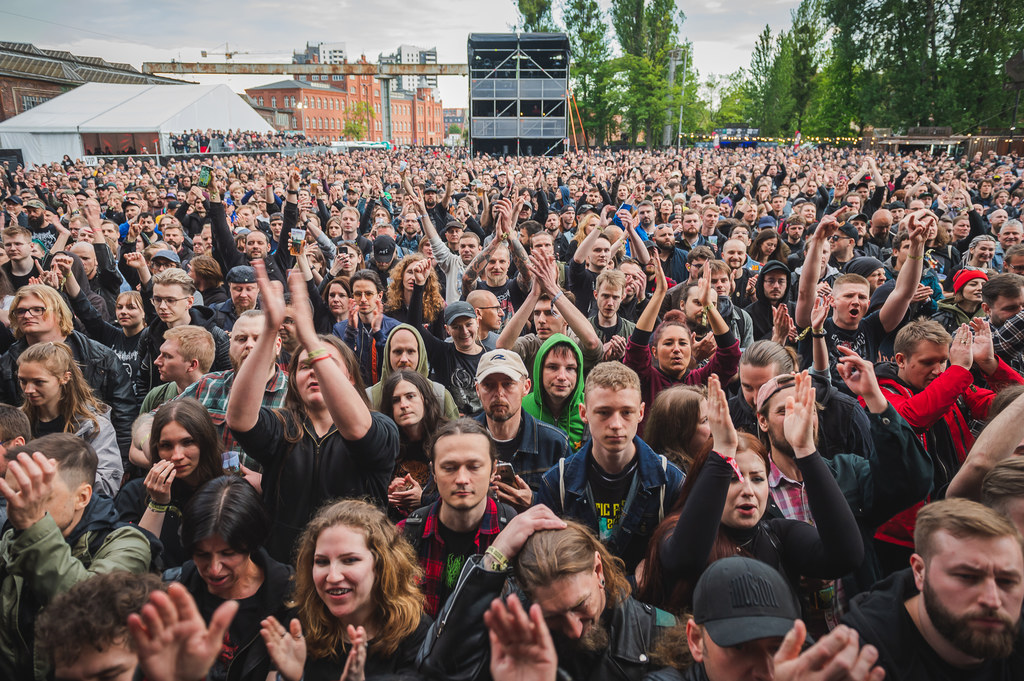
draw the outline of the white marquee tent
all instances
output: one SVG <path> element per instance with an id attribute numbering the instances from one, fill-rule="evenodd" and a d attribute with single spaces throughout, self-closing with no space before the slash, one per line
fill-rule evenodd
<path id="1" fill-rule="evenodd" d="M 141 154 L 144 147 L 151 153 L 169 153 L 168 134 L 194 129 L 239 130 L 273 133 L 273 128 L 249 105 L 226 85 L 132 85 L 88 83 L 0 123 L 0 148 L 22 149 L 26 164 L 40 164 L 61 160 L 65 154 L 76 159 L 90 153 L 122 153 L 130 148 Z"/>

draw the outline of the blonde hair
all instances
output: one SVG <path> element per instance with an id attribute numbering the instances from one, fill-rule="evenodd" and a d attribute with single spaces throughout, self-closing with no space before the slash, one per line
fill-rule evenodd
<path id="1" fill-rule="evenodd" d="M 418 586 L 422 573 L 414 550 L 381 510 L 366 501 L 350 499 L 335 502 L 323 507 L 306 526 L 298 542 L 293 596 L 289 606 L 296 608 L 306 637 L 307 650 L 312 658 L 344 659 L 347 652 L 345 641 L 345 626 L 331 614 L 316 591 L 312 578 L 313 560 L 318 539 L 323 532 L 333 527 L 344 526 L 363 534 L 368 548 L 374 559 L 374 580 L 372 594 L 378 634 L 370 643 L 370 649 L 377 657 L 394 654 L 401 642 L 417 629 L 423 612 L 423 596 Z"/>
<path id="2" fill-rule="evenodd" d="M 194 359 L 198 361 L 198 367 L 203 374 L 208 372 L 215 358 L 215 344 L 212 334 L 204 328 L 191 325 L 185 325 L 168 329 L 164 334 L 164 342 L 173 340 L 179 342 L 179 353 L 188 361 Z"/>
<path id="3" fill-rule="evenodd" d="M 944 531 L 958 538 L 978 537 L 991 539 L 1009 537 L 1015 540 L 1019 546 L 1024 547 L 1024 540 L 1012 522 L 997 512 L 977 502 L 961 498 L 951 498 L 926 504 L 919 512 L 916 519 L 914 534 L 915 552 L 928 561 L 934 552 L 933 539 L 937 532 Z"/>
<path id="4" fill-rule="evenodd" d="M 85 419 L 91 422 L 97 431 L 100 425 L 95 413 L 107 412 L 107 407 L 97 400 L 91 388 L 75 361 L 70 347 L 62 342 L 47 342 L 29 346 L 18 358 L 18 368 L 31 363 L 38 364 L 60 381 L 67 377 L 62 383 L 58 409 L 65 422 L 63 432 L 74 433 Z M 40 421 L 40 409 L 25 399 L 22 409 L 34 426 Z"/>
<path id="5" fill-rule="evenodd" d="M 589 393 L 592 388 L 602 388 L 614 390 L 631 389 L 641 392 L 641 386 L 638 374 L 632 369 L 617 361 L 606 361 L 598 364 L 587 376 L 585 387 L 585 393 Z"/>
<path id="6" fill-rule="evenodd" d="M 10 328 L 15 338 L 20 339 L 25 337 L 20 325 L 20 319 L 15 312 L 20 302 L 29 296 L 34 296 L 42 300 L 45 308 L 54 315 L 62 336 L 66 337 L 74 331 L 72 313 L 58 291 L 50 286 L 39 284 L 30 284 L 19 288 L 15 293 L 10 306 Z"/>
<path id="7" fill-rule="evenodd" d="M 175 267 L 164 270 L 152 276 L 152 285 L 176 285 L 180 286 L 185 294 L 191 297 L 195 292 L 195 284 L 191 277 L 182 269 Z"/>

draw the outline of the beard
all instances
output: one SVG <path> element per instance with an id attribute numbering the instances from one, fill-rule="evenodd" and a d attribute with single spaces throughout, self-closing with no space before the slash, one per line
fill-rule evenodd
<path id="1" fill-rule="evenodd" d="M 608 648 L 610 640 L 609 634 L 607 630 L 600 621 L 595 621 L 588 631 L 578 639 L 570 639 L 559 633 L 553 632 L 555 637 L 564 643 L 566 648 L 579 652 L 588 653 L 595 653 L 600 652 Z"/>
<path id="2" fill-rule="evenodd" d="M 41 230 L 45 225 L 45 216 L 43 215 L 36 216 L 29 215 L 27 219 L 29 227 L 34 230 Z"/>
<path id="3" fill-rule="evenodd" d="M 1008 657 L 1013 651 L 1020 626 L 1020 620 L 1014 621 L 992 609 L 984 609 L 961 616 L 955 615 L 946 608 L 925 579 L 922 595 L 927 613 L 936 630 L 957 649 L 969 656 L 981 659 L 1000 659 Z M 1000 630 L 986 631 L 977 630 L 970 626 L 970 620 L 976 617 L 997 617 L 1005 624 Z"/>
<path id="4" fill-rule="evenodd" d="M 785 439 L 784 435 L 777 436 L 770 427 L 767 432 L 771 446 L 788 458 L 793 459 L 795 458 L 795 452 L 789 442 Z"/>

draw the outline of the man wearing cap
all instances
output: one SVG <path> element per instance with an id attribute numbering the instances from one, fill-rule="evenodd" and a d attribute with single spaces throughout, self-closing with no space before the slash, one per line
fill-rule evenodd
<path id="1" fill-rule="evenodd" d="M 229 291 L 230 299 L 209 306 L 214 312 L 216 323 L 227 332 L 231 331 L 234 323 L 242 313 L 256 307 L 259 294 L 255 276 L 255 271 L 250 265 L 240 265 L 230 269 L 225 278 Z"/>
<path id="2" fill-rule="evenodd" d="M 58 232 L 54 224 L 47 224 L 47 207 L 40 199 L 30 199 L 23 204 L 27 215 L 28 228 L 32 233 L 32 239 L 40 241 L 48 254 L 58 238 Z M 51 213 L 52 220 L 57 221 L 56 215 Z"/>
<path id="3" fill-rule="evenodd" d="M 855 599 L 844 623 L 858 631 L 862 641 L 878 648 L 878 664 L 886 670 L 885 678 L 907 681 L 948 681 L 964 679 L 994 681 L 1024 678 L 1024 637 L 1021 630 L 1021 614 L 1024 601 L 1024 556 L 1019 532 L 1006 517 L 973 501 L 953 498 L 934 502 L 920 510 L 914 534 L 915 551 L 906 568 L 877 584 L 873 590 Z"/>
<path id="4" fill-rule="evenodd" d="M 4 199 L 4 227 L 15 226 L 19 226 L 28 229 L 28 217 L 24 210 L 23 202 L 21 198 L 15 194 L 11 194 Z"/>
<path id="5" fill-rule="evenodd" d="M 686 622 L 686 640 L 694 664 L 681 673 L 673 669 L 660 670 L 647 677 L 650 681 L 699 681 L 784 680 L 877 681 L 882 676 L 874 665 L 877 652 L 874 646 L 866 645 L 862 648 L 856 633 L 847 627 L 839 626 L 807 651 L 800 650 L 807 634 L 801 618 L 800 604 L 785 578 L 768 564 L 749 557 L 733 556 L 714 561 L 703 574 L 695 587 L 693 612 Z"/>
<path id="6" fill-rule="evenodd" d="M 855 257 L 855 248 L 860 235 L 857 229 L 852 223 L 848 221 L 840 226 L 838 232 L 830 238 L 831 250 L 830 265 L 842 271 L 847 263 Z"/>
<path id="7" fill-rule="evenodd" d="M 372 253 L 367 264 L 368 268 L 377 274 L 386 289 L 389 283 L 391 270 L 404 254 L 391 236 L 381 235 L 374 238 Z"/>
<path id="8" fill-rule="evenodd" d="M 481 356 L 476 375 L 476 391 L 484 411 L 475 419 L 484 425 L 498 449 L 498 460 L 512 464 L 515 475 L 514 484 L 507 484 L 497 477 L 493 484 L 499 500 L 509 504 L 521 512 L 530 507 L 544 475 L 562 457 L 569 456 L 572 452 L 565 434 L 556 428 L 536 419 L 522 407 L 524 397 L 530 392 L 531 384 L 528 372 L 520 356 L 509 350 L 492 350 Z"/>
<path id="9" fill-rule="evenodd" d="M 169 269 L 180 269 L 181 259 L 175 251 L 168 249 L 160 249 L 153 254 L 150 260 L 150 269 L 154 275 Z"/>
<path id="10" fill-rule="evenodd" d="M 442 342 L 426 330 L 422 335 L 430 365 L 437 380 L 445 386 L 451 394 L 461 414 L 471 416 L 479 414 L 483 407 L 475 387 L 477 370 L 484 351 L 478 339 L 478 314 L 471 304 L 464 301 L 457 301 L 447 305 L 444 311 L 445 329 L 452 339 L 452 343 Z M 422 310 L 419 315 L 411 314 L 408 323 L 418 329 L 423 329 Z"/>

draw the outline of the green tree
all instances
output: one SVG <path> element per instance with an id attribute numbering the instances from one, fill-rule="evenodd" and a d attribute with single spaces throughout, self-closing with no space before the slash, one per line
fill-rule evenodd
<path id="1" fill-rule="evenodd" d="M 569 39 L 572 56 L 572 66 L 570 73 L 572 88 L 588 138 L 598 145 L 604 143 L 612 124 L 615 111 L 612 105 L 609 91 L 612 74 L 608 64 L 611 54 L 607 21 L 596 0 L 568 0 L 564 6 L 562 20 Z"/>
<path id="2" fill-rule="evenodd" d="M 796 10 L 791 13 L 793 26 L 789 34 L 792 48 L 792 80 L 791 95 L 793 106 L 794 125 L 796 129 L 802 129 L 805 115 L 813 93 L 821 57 L 820 45 L 824 37 L 825 28 L 821 11 L 821 0 L 803 0 Z"/>
<path id="3" fill-rule="evenodd" d="M 462 127 L 455 123 L 449 125 L 447 132 L 448 135 L 461 135 L 463 131 Z"/>
<path id="4" fill-rule="evenodd" d="M 373 107 L 367 102 L 357 102 L 350 108 L 346 114 L 342 132 L 343 136 L 352 140 L 363 140 L 367 139 L 368 131 L 372 129 L 372 124 L 375 117 L 375 113 Z"/>
<path id="5" fill-rule="evenodd" d="M 552 14 L 552 0 L 516 0 L 517 9 L 520 17 L 518 28 L 525 32 L 550 32 L 556 30 Z"/>

